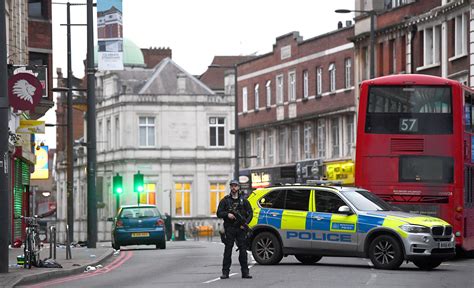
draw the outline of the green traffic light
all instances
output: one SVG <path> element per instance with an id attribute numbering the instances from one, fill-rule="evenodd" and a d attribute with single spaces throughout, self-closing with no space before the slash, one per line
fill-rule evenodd
<path id="1" fill-rule="evenodd" d="M 144 175 L 140 173 L 140 171 L 139 170 L 137 174 L 134 174 L 134 192 L 136 192 L 140 193 L 144 191 Z"/>
<path id="2" fill-rule="evenodd" d="M 137 190 L 139 191 L 137 192 L 142 192 L 143 191 L 143 187 L 142 186 L 138 186 Z"/>
<path id="3" fill-rule="evenodd" d="M 116 194 L 121 194 L 123 191 L 123 177 L 121 176 L 117 173 L 117 175 L 115 176 L 113 176 L 113 192 Z"/>

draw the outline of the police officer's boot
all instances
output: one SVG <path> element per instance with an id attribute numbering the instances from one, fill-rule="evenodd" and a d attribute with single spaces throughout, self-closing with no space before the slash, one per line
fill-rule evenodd
<path id="1" fill-rule="evenodd" d="M 252 279 L 253 277 L 248 273 L 243 273 L 242 276 L 242 278 L 247 279 Z"/>
<path id="2" fill-rule="evenodd" d="M 220 279 L 228 279 L 229 277 L 229 272 L 227 272 L 223 271 L 221 277 L 220 275 Z"/>

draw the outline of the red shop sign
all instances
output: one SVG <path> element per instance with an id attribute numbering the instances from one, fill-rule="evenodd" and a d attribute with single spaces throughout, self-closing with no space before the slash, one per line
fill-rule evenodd
<path id="1" fill-rule="evenodd" d="M 34 109 L 41 99 L 42 95 L 42 87 L 41 83 L 35 76 L 28 73 L 19 73 L 9 77 L 8 84 L 8 92 L 10 105 L 15 109 L 20 110 L 34 110 Z"/>

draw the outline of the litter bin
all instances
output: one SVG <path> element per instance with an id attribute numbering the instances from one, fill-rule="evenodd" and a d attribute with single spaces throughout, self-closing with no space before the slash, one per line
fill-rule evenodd
<path id="1" fill-rule="evenodd" d="M 170 240 L 172 236 L 172 224 L 171 219 L 172 221 L 171 215 L 165 214 L 166 218 L 164 220 L 165 224 L 166 236 L 167 241 L 171 241 Z"/>
<path id="2" fill-rule="evenodd" d="M 185 230 L 184 223 L 182 222 L 178 222 L 174 224 L 175 234 L 175 241 L 184 241 L 185 239 Z"/>

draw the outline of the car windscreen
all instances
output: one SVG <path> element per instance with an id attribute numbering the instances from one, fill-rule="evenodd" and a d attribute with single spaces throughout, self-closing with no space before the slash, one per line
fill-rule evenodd
<path id="1" fill-rule="evenodd" d="M 394 210 L 393 207 L 386 202 L 376 196 L 368 191 L 364 190 L 354 190 L 352 191 L 344 191 L 343 194 L 359 211 L 387 211 Z"/>
<path id="2" fill-rule="evenodd" d="M 130 208 L 126 208 L 122 209 L 122 211 L 119 217 L 120 218 L 134 219 L 143 218 L 160 217 L 161 219 L 161 215 L 159 212 L 157 208 L 149 207 L 134 207 Z"/>

